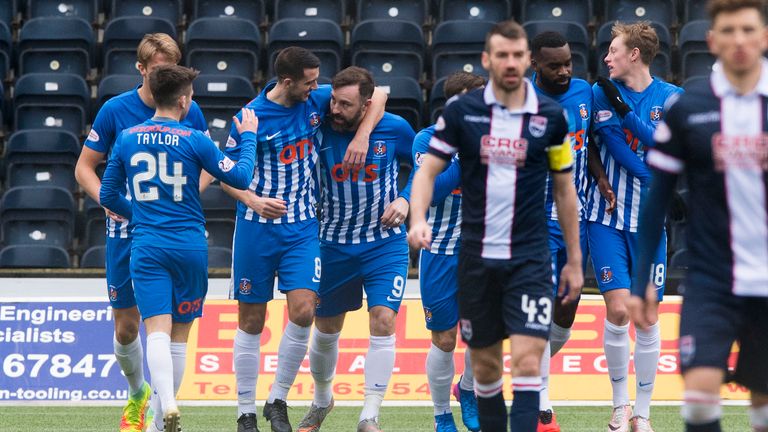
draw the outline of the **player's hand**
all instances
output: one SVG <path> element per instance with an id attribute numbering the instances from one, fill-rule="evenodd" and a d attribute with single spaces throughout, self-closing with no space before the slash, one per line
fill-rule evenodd
<path id="1" fill-rule="evenodd" d="M 351 172 L 356 172 L 363 168 L 368 151 L 369 145 L 368 136 L 364 139 L 360 138 L 356 134 L 347 147 L 342 164 L 342 168 Z"/>
<path id="2" fill-rule="evenodd" d="M 574 262 L 568 261 L 563 267 L 560 274 L 560 280 L 558 288 L 558 297 L 562 297 L 562 304 L 566 304 L 577 301 L 580 297 L 584 282 L 581 262 Z"/>
<path id="3" fill-rule="evenodd" d="M 281 218 L 287 214 L 287 206 L 285 201 L 281 199 L 266 197 L 260 197 L 249 191 L 249 199 L 247 203 L 248 207 L 264 218 L 273 219 Z"/>
<path id="4" fill-rule="evenodd" d="M 112 220 L 118 223 L 122 223 L 128 220 L 124 217 L 113 212 L 105 207 L 104 206 L 104 210 L 107 217 Z"/>
<path id="5" fill-rule="evenodd" d="M 611 185 L 606 176 L 601 176 L 597 181 L 597 185 L 601 195 L 605 199 L 607 203 L 606 211 L 609 215 L 615 210 L 616 206 L 616 198 Z"/>
<path id="6" fill-rule="evenodd" d="M 388 228 L 393 228 L 399 226 L 404 223 L 409 210 L 409 202 L 403 198 L 397 198 L 386 207 L 381 219 L 383 225 Z"/>
<path id="7" fill-rule="evenodd" d="M 412 221 L 408 234 L 408 239 L 410 246 L 417 250 L 424 249 L 429 249 L 431 246 L 431 236 L 432 232 L 431 228 L 424 218 L 417 221 Z"/>
<path id="8" fill-rule="evenodd" d="M 658 305 L 657 288 L 653 283 L 649 283 L 646 288 L 645 299 L 631 294 L 625 301 L 625 305 L 628 311 L 630 318 L 637 328 L 645 329 L 657 322 L 658 318 Z"/>
<path id="9" fill-rule="evenodd" d="M 233 121 L 239 134 L 243 134 L 245 132 L 251 132 L 256 133 L 258 129 L 258 118 L 255 114 L 254 110 L 249 108 L 243 108 L 241 112 L 242 117 L 242 121 L 235 116 L 233 117 Z"/>
<path id="10" fill-rule="evenodd" d="M 605 77 L 600 76 L 597 80 L 598 85 L 602 88 L 609 102 L 617 113 L 623 118 L 623 117 L 632 110 L 624 100 L 620 92 L 614 83 Z"/>

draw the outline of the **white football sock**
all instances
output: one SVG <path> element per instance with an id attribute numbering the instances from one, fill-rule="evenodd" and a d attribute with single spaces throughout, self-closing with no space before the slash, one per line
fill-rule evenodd
<path id="1" fill-rule="evenodd" d="M 178 394 L 179 389 L 183 380 L 186 364 L 186 356 L 187 344 L 180 342 L 170 342 L 170 350 L 173 363 L 174 389 L 174 395 Z"/>
<path id="2" fill-rule="evenodd" d="M 569 340 L 571 333 L 571 328 L 565 328 L 560 326 L 553 322 L 551 323 L 550 338 L 549 344 L 551 351 L 551 357 L 557 354 L 567 342 Z"/>
<path id="3" fill-rule="evenodd" d="M 315 384 L 315 390 L 313 402 L 317 407 L 326 407 L 330 405 L 332 398 L 332 384 L 336 369 L 336 365 L 338 360 L 338 341 L 341 333 L 326 334 L 315 328 L 313 332 L 313 340 L 309 350 L 310 364 L 310 368 Z"/>
<path id="4" fill-rule="evenodd" d="M 625 405 L 629 405 L 629 398 L 627 380 L 630 353 L 628 329 L 630 324 L 622 326 L 613 324 L 606 320 L 604 321 L 604 349 L 609 376 L 613 391 L 613 406 L 616 407 Z"/>
<path id="5" fill-rule="evenodd" d="M 463 374 L 459 383 L 460 389 L 470 391 L 474 391 L 474 377 L 472 368 L 471 364 L 471 360 L 470 349 L 466 347 L 464 358 L 464 369 Z"/>
<path id="6" fill-rule="evenodd" d="M 636 338 L 634 358 L 636 379 L 637 383 L 636 390 L 636 398 L 634 410 L 634 415 L 640 416 L 647 419 L 650 418 L 650 409 L 652 393 L 656 376 L 660 351 L 660 328 L 658 322 L 646 329 L 636 329 Z"/>
<path id="7" fill-rule="evenodd" d="M 237 393 L 238 403 L 238 417 L 244 414 L 250 413 L 255 414 L 256 410 L 255 400 L 257 379 L 260 365 L 260 343 L 261 333 L 254 335 L 249 334 L 238 328 L 235 335 L 233 351 Z"/>
<path id="8" fill-rule="evenodd" d="M 759 407 L 750 407 L 749 412 L 750 422 L 755 432 L 760 432 L 768 430 L 768 405 L 764 405 Z"/>
<path id="9" fill-rule="evenodd" d="M 365 393 L 364 400 L 364 404 L 359 419 L 360 421 L 371 418 L 377 418 L 379 414 L 381 404 L 387 389 L 389 381 L 392 375 L 395 362 L 395 335 L 388 336 L 370 336 L 370 342 L 364 369 L 365 382 L 364 389 Z"/>
<path id="10" fill-rule="evenodd" d="M 294 382 L 300 367 L 306 355 L 310 332 L 310 326 L 304 327 L 299 326 L 294 323 L 289 321 L 284 330 L 278 350 L 278 364 L 274 382 L 268 398 L 267 402 L 273 403 L 275 399 L 286 401 L 290 389 Z"/>
<path id="11" fill-rule="evenodd" d="M 720 395 L 698 391 L 688 390 L 684 392 L 684 404 L 681 408 L 681 415 L 685 423 L 692 425 L 705 425 L 719 420 L 722 416 L 722 411 Z"/>
<path id="12" fill-rule="evenodd" d="M 453 351 L 445 352 L 432 343 L 428 352 L 426 362 L 426 372 L 434 408 L 434 415 L 441 415 L 450 412 L 450 401 L 452 381 L 455 375 L 455 367 L 453 357 Z"/>
<path id="13" fill-rule="evenodd" d="M 166 412 L 170 409 L 177 409 L 174 393 L 173 378 L 173 362 L 170 350 L 170 335 L 162 332 L 153 332 L 147 336 L 147 361 L 152 379 L 152 384 L 156 391 L 162 407 L 162 412 Z"/>
<path id="14" fill-rule="evenodd" d="M 113 339 L 113 348 L 116 359 L 128 382 L 129 388 L 129 394 L 133 395 L 137 393 L 141 390 L 145 380 L 143 367 L 144 355 L 143 348 L 140 336 L 138 335 L 134 341 L 126 345 L 120 344 L 114 336 Z"/>
<path id="15" fill-rule="evenodd" d="M 539 399 L 539 410 L 541 411 L 552 410 L 552 405 L 549 396 L 549 383 L 550 363 L 551 357 L 550 350 L 551 350 L 549 343 L 545 345 L 545 349 L 542 355 L 540 364 L 541 388 Z"/>

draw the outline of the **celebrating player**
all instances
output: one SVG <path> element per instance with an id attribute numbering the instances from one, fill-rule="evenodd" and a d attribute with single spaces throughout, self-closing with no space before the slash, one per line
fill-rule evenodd
<path id="1" fill-rule="evenodd" d="M 318 224 L 315 214 L 316 176 L 315 165 L 318 157 L 313 140 L 327 112 L 330 100 L 330 86 L 317 86 L 320 60 L 308 50 L 290 46 L 279 53 L 275 62 L 276 84 L 269 85 L 247 107 L 255 111 L 260 120 L 257 149 L 257 160 L 252 182 L 248 190 L 240 191 L 224 187 L 227 192 L 238 200 L 233 252 L 233 282 L 234 298 L 238 300 L 238 328 L 234 339 L 234 359 L 238 398 L 238 432 L 253 432 L 257 430 L 255 410 L 256 383 L 259 369 L 259 351 L 267 304 L 273 297 L 275 271 L 279 274 L 279 290 L 286 293 L 289 319 L 279 346 L 276 377 L 263 411 L 274 432 L 290 432 L 292 428 L 288 420 L 286 399 L 307 351 L 310 328 L 314 318 L 316 295 L 321 276 L 321 264 L 318 240 Z M 374 93 L 368 114 L 364 116 L 342 162 L 346 169 L 354 171 L 361 167 L 366 153 L 370 131 L 383 113 L 386 97 L 380 89 Z M 226 144 L 226 152 L 234 160 L 238 159 L 240 150 L 240 134 L 234 128 Z"/>
<path id="2" fill-rule="evenodd" d="M 644 162 L 647 148 L 653 145 L 652 134 L 662 116 L 665 103 L 669 97 L 683 90 L 650 75 L 650 65 L 659 48 L 658 38 L 652 26 L 646 21 L 630 24 L 617 23 L 612 29 L 612 40 L 605 61 L 610 73 L 610 80 L 600 77 L 593 87 L 594 103 L 594 129 L 599 138 L 601 159 L 610 182 L 617 193 L 616 210 L 607 212 L 608 203 L 595 185 L 591 186 L 587 207 L 589 248 L 599 288 L 604 297 L 607 309 L 604 334 L 604 347 L 607 366 L 613 392 L 613 411 L 608 430 L 612 432 L 626 432 L 630 430 L 637 432 L 653 431 L 650 424 L 650 404 L 660 352 L 660 333 L 657 320 L 647 327 L 637 328 L 634 359 L 637 382 L 637 393 L 634 414 L 630 405 L 627 382 L 630 355 L 628 314 L 624 303 L 629 294 L 633 264 L 636 259 L 638 216 L 642 190 L 648 186 L 650 172 Z M 664 234 L 653 263 L 654 282 L 660 299 L 663 295 L 666 271 L 666 235 Z"/>
<path id="3" fill-rule="evenodd" d="M 460 157 L 462 196 L 462 236 L 458 270 L 460 327 L 463 340 L 470 346 L 481 429 L 487 431 L 507 431 L 507 413 L 502 393 L 502 341 L 508 337 L 513 348 L 510 354 L 514 400 L 509 416 L 510 431 L 533 432 L 537 429 L 541 380 L 539 368 L 552 317 L 552 267 L 547 245 L 547 228 L 541 192 L 544 188 L 548 169 L 553 172 L 554 195 L 569 257 L 561 273 L 560 294 L 568 287 L 569 302 L 578 298 L 583 282 L 578 233 L 577 198 L 571 174 L 573 159 L 566 120 L 560 105 L 548 98 L 537 96 L 531 83 L 523 76 L 530 63 L 527 38 L 522 26 L 512 21 L 496 23 L 487 36 L 481 63 L 491 76 L 485 90 L 474 90 L 446 107 L 436 126 L 429 152 L 415 176 L 409 239 L 414 247 L 430 248 L 432 230 L 425 218 L 432 195 L 435 178 L 457 152 Z"/>
<path id="4" fill-rule="evenodd" d="M 113 342 L 116 359 L 129 384 L 129 400 L 123 411 L 120 428 L 120 432 L 142 432 L 145 426 L 145 412 L 151 392 L 149 386 L 145 384 L 143 369 L 144 354 L 139 332 L 140 315 L 137 307 L 129 268 L 132 235 L 128 220 L 106 210 L 106 274 L 108 293 L 114 316 L 115 333 Z M 98 202 L 101 183 L 95 169 L 109 154 L 117 136 L 122 130 L 150 119 L 155 114 L 155 103 L 148 84 L 149 74 L 159 66 L 178 63 L 181 58 L 181 53 L 175 41 L 165 33 L 147 34 L 139 44 L 137 51 L 137 66 L 143 81 L 137 88 L 114 97 L 107 101 L 98 112 L 82 149 L 75 171 L 77 181 L 90 197 Z M 202 113 L 196 103 L 192 101 L 187 114 L 181 121 L 184 125 L 207 133 L 207 126 Z M 159 408 L 159 400 L 153 399 L 152 408 Z M 161 427 L 163 419 L 158 418 Z"/>
<path id="5" fill-rule="evenodd" d="M 432 228 L 432 243 L 430 248 L 420 252 L 419 276 L 421 296 L 424 309 L 427 328 L 431 331 L 432 343 L 426 359 L 426 372 L 434 408 L 435 420 L 435 431 L 442 432 L 457 431 L 450 407 L 451 384 L 455 375 L 454 356 L 458 319 L 457 286 L 456 274 L 460 235 L 461 211 L 460 170 L 458 156 L 454 156 L 449 166 L 435 178 L 434 194 L 427 218 Z M 460 401 L 463 423 L 471 431 L 479 431 L 476 396 L 474 390 L 469 348 L 464 355 L 464 372 L 459 382 L 453 386 L 453 394 Z M 444 84 L 444 93 L 450 102 L 454 97 L 485 85 L 485 78 L 467 72 L 457 72 L 448 77 Z M 429 147 L 429 143 L 436 128 L 432 125 L 420 131 L 414 140 L 413 149 L 414 170 L 418 170 Z"/>
<path id="6" fill-rule="evenodd" d="M 174 65 L 156 67 L 149 75 L 149 86 L 157 110 L 151 119 L 125 130 L 118 136 L 107 167 L 100 192 L 100 202 L 106 208 L 131 220 L 134 227 L 130 265 L 131 278 L 136 281 L 135 293 L 138 307 L 147 329 L 147 362 L 162 410 L 155 415 L 163 418 L 164 428 L 159 430 L 153 421 L 148 430 L 181 431 L 179 411 L 174 397 L 183 378 L 187 336 L 194 320 L 201 316 L 207 287 L 207 244 L 205 236 L 205 222 L 199 198 L 198 181 L 202 168 L 223 181 L 243 189 L 248 186 L 253 169 L 258 121 L 251 110 L 244 110 L 242 124 L 235 119 L 235 125 L 244 136 L 240 162 L 235 164 L 219 150 L 209 137 L 180 123 L 192 105 L 192 83 L 198 73 L 190 69 Z M 131 205 L 125 198 L 124 187 L 127 181 L 133 200 Z M 173 350 L 182 351 L 174 357 Z"/>
<path id="7" fill-rule="evenodd" d="M 362 170 L 347 170 L 342 163 L 344 153 L 370 107 L 374 88 L 373 78 L 367 70 L 357 67 L 348 67 L 333 77 L 330 113 L 318 136 L 321 172 L 323 218 L 320 232 L 323 269 L 316 314 L 316 326 L 310 351 L 310 367 L 315 383 L 314 402 L 299 426 L 298 432 L 316 432 L 333 406 L 332 383 L 338 358 L 338 341 L 346 313 L 362 307 L 362 294 L 365 289 L 369 314 L 370 343 L 365 363 L 364 405 L 359 418 L 357 432 L 380 432 L 378 421 L 379 411 L 395 362 L 395 319 L 404 293 L 408 263 L 408 248 L 403 224 L 408 213 L 410 186 L 398 192 L 397 181 L 400 159 L 409 161 L 414 132 L 408 123 L 398 116 L 386 112 L 370 135 L 369 149 Z"/>
<path id="8" fill-rule="evenodd" d="M 643 201 L 640 218 L 640 254 L 628 308 L 637 327 L 647 327 L 655 322 L 658 308 L 654 283 L 648 284 L 650 267 L 664 223 L 664 217 L 680 175 L 684 174 L 689 189 L 688 238 L 689 260 L 680 323 L 680 362 L 685 388 L 682 412 L 687 432 L 721 432 L 720 387 L 724 381 L 732 379 L 751 390 L 750 421 L 755 432 L 768 431 L 768 300 L 768 248 L 766 158 L 766 108 L 768 97 L 768 62 L 762 57 L 768 46 L 765 0 L 712 0 L 707 4 L 712 26 L 706 37 L 710 50 L 718 59 L 709 80 L 693 87 L 667 108 L 665 118 L 655 132 L 656 148 L 649 151 L 648 162 L 654 169 L 652 185 L 648 197 Z M 728 362 L 734 340 L 739 342 L 738 360 L 733 375 L 729 371 Z"/>

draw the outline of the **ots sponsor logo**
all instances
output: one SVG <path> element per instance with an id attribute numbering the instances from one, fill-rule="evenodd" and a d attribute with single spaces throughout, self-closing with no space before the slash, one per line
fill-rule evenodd
<path id="1" fill-rule="evenodd" d="M 321 119 L 320 115 L 316 112 L 312 112 L 309 116 L 309 125 L 313 128 L 317 128 L 319 127 L 321 123 Z"/>
<path id="2" fill-rule="evenodd" d="M 569 132 L 568 136 L 569 136 L 571 142 L 573 147 L 572 147 L 574 151 L 578 151 L 584 149 L 585 139 L 584 141 L 585 130 L 582 129 L 575 132 Z"/>
<path id="3" fill-rule="evenodd" d="M 529 131 L 533 137 L 540 138 L 545 134 L 548 121 L 546 117 L 534 115 L 530 117 L 528 127 Z"/>
<path id="4" fill-rule="evenodd" d="M 586 104 L 579 104 L 579 114 L 582 120 L 587 120 L 589 116 L 589 113 Z"/>
<path id="5" fill-rule="evenodd" d="M 177 312 L 182 315 L 186 314 L 199 312 L 201 310 L 203 302 L 203 298 L 199 298 L 192 301 L 184 301 L 180 303 L 177 307 Z"/>
<path id="6" fill-rule="evenodd" d="M 118 292 L 115 286 L 113 285 L 109 285 L 108 288 L 108 293 L 110 301 L 116 301 L 118 297 Z"/>
<path id="7" fill-rule="evenodd" d="M 481 150 L 480 148 L 481 161 L 486 164 L 513 165 L 520 167 L 524 167 L 527 156 L 528 142 L 525 138 L 518 138 L 496 137 L 489 135 L 483 135 L 481 138 Z"/>
<path id="8" fill-rule="evenodd" d="M 373 164 L 366 165 L 362 170 L 358 170 L 351 172 L 348 169 L 344 169 L 340 162 L 332 167 L 331 171 L 331 175 L 334 181 L 339 182 L 343 182 L 349 180 L 356 182 L 360 181 L 365 182 L 373 182 L 379 178 L 378 173 L 379 165 Z"/>
<path id="9" fill-rule="evenodd" d="M 314 148 L 312 141 L 307 139 L 305 139 L 292 144 L 285 144 L 279 155 L 280 161 L 285 164 L 290 164 L 297 160 L 302 160 L 310 156 Z"/>
<path id="10" fill-rule="evenodd" d="M 238 288 L 240 294 L 245 295 L 249 295 L 252 291 L 252 285 L 250 279 L 246 278 L 242 278 L 239 283 Z"/>
<path id="11" fill-rule="evenodd" d="M 768 170 L 768 134 L 763 133 L 758 135 L 724 135 L 720 133 L 715 133 L 712 137 L 712 150 L 714 163 L 716 171 L 724 171 L 730 169 L 757 169 L 765 171 Z"/>
<path id="12" fill-rule="evenodd" d="M 612 281 L 613 279 L 613 275 L 612 271 L 610 267 L 606 266 L 607 267 L 602 267 L 600 270 L 600 278 L 603 283 L 608 283 Z"/>
<path id="13" fill-rule="evenodd" d="M 660 106 L 653 106 L 650 111 L 650 112 L 649 116 L 651 121 L 656 122 L 660 121 L 662 119 L 663 111 L 662 107 Z"/>
<path id="14" fill-rule="evenodd" d="M 373 149 L 374 157 L 380 158 L 386 156 L 387 148 L 385 141 L 384 141 L 379 140 L 374 142 Z"/>

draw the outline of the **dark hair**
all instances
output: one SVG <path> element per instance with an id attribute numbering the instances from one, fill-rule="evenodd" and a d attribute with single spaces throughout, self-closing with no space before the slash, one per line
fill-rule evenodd
<path id="1" fill-rule="evenodd" d="M 765 23 L 767 14 L 766 9 L 766 0 L 710 0 L 707 5 L 707 11 L 712 23 L 714 23 L 715 19 L 720 13 L 729 12 L 734 12 L 741 9 L 754 8 L 760 13 L 761 18 Z"/>
<path id="2" fill-rule="evenodd" d="M 351 66 L 340 71 L 332 78 L 331 85 L 334 90 L 343 87 L 351 85 L 358 85 L 361 98 L 363 102 L 371 98 L 375 87 L 373 78 L 370 72 L 366 69 L 355 66 Z"/>
<path id="3" fill-rule="evenodd" d="M 465 72 L 456 72 L 447 77 L 444 83 L 444 94 L 446 99 L 449 99 L 454 96 L 461 93 L 466 90 L 467 91 L 481 87 L 485 85 L 485 78 L 475 74 Z"/>
<path id="4" fill-rule="evenodd" d="M 519 39 L 527 39 L 526 33 L 523 27 L 513 20 L 508 20 L 506 21 L 502 21 L 495 24 L 486 35 L 484 51 L 490 52 L 489 40 L 494 35 L 499 35 L 505 38 L 514 40 Z"/>
<path id="5" fill-rule="evenodd" d="M 149 87 L 154 100 L 157 107 L 166 108 L 175 107 L 180 96 L 189 92 L 191 86 L 194 80 L 200 73 L 193 69 L 177 65 L 164 65 L 156 68 L 149 74 Z"/>
<path id="6" fill-rule="evenodd" d="M 535 56 L 540 52 L 542 48 L 559 48 L 568 44 L 568 41 L 560 33 L 552 31 L 548 31 L 536 35 L 531 42 L 532 55 Z"/>
<path id="7" fill-rule="evenodd" d="M 289 78 L 295 80 L 299 80 L 303 78 L 305 69 L 313 69 L 321 67 L 319 58 L 310 51 L 300 47 L 292 46 L 283 49 L 279 52 L 275 60 L 274 71 L 279 81 Z"/>

